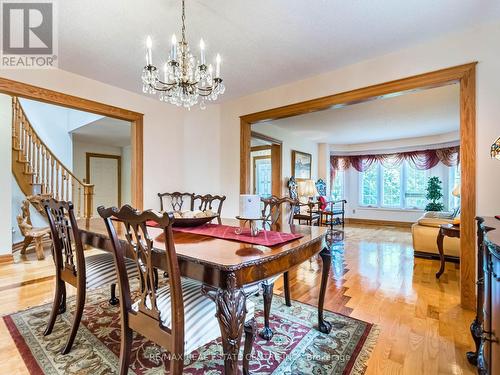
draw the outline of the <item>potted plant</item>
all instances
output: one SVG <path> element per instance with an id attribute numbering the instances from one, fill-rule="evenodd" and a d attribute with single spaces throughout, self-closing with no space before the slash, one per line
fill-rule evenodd
<path id="1" fill-rule="evenodd" d="M 428 181 L 426 199 L 429 201 L 425 208 L 426 211 L 444 211 L 444 205 L 440 201 L 443 196 L 442 191 L 442 183 L 439 177 L 434 176 L 430 177 Z"/>

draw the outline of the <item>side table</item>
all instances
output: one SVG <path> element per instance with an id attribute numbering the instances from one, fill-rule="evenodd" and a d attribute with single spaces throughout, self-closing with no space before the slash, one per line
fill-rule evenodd
<path id="1" fill-rule="evenodd" d="M 436 274 L 436 278 L 440 277 L 444 271 L 445 266 L 445 262 L 443 246 L 444 238 L 446 236 L 451 237 L 460 238 L 460 226 L 451 224 L 441 224 L 439 232 L 437 238 L 437 246 L 439 251 L 440 259 L 440 269 Z"/>

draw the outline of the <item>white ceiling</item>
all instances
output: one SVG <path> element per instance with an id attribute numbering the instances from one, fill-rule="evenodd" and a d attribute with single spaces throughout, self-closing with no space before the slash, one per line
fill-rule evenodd
<path id="1" fill-rule="evenodd" d="M 71 132 L 74 141 L 107 145 L 115 147 L 123 147 L 131 144 L 131 124 L 128 122 L 106 117 L 100 119 L 83 126 Z"/>
<path id="2" fill-rule="evenodd" d="M 406 47 L 442 34 L 458 31 L 500 18 L 500 1 L 490 0 L 348 0 L 272 0 L 186 0 L 187 36 L 195 51 L 202 36 L 207 44 L 207 59 L 219 51 L 223 58 L 222 74 L 227 86 L 225 100 L 311 76 L 359 61 Z M 167 57 L 171 33 L 180 34 L 180 0 L 65 0 L 57 2 L 59 15 L 59 67 L 63 69 L 133 91 L 141 92 L 140 75 L 145 59 L 145 36 L 151 34 L 154 42 L 153 59 L 158 65 Z"/>
<path id="3" fill-rule="evenodd" d="M 315 142 L 342 145 L 367 143 L 438 135 L 457 131 L 460 125 L 459 100 L 459 86 L 457 84 L 411 93 L 399 96 L 371 101 L 334 109 L 330 109 L 271 122 L 286 132 L 292 132 L 295 136 Z"/>

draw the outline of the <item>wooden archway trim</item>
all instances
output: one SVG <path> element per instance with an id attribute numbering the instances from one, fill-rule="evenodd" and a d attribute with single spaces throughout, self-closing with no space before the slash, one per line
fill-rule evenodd
<path id="1" fill-rule="evenodd" d="M 0 77 L 0 92 L 7 95 L 25 98 L 74 109 L 131 122 L 131 141 L 132 155 L 131 159 L 132 204 L 139 209 L 143 209 L 143 114 L 125 109 L 79 97 L 55 91 Z"/>
<path id="2" fill-rule="evenodd" d="M 461 188 L 461 261 L 460 265 L 461 289 L 461 305 L 465 308 L 474 309 L 476 296 L 475 279 L 476 259 L 475 242 L 476 188 L 476 104 L 475 69 L 477 62 L 457 66 L 374 85 L 314 99 L 240 116 L 240 192 L 244 194 L 250 192 L 250 156 L 251 124 L 260 122 L 280 119 L 336 107 L 341 107 L 372 100 L 389 95 L 399 94 L 416 91 L 458 83 L 460 87 L 460 150 L 462 183 Z"/>

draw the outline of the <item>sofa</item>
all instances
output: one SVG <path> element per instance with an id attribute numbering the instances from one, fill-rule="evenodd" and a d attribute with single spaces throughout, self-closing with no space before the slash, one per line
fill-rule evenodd
<path id="1" fill-rule="evenodd" d="M 416 256 L 433 257 L 439 257 L 439 252 L 437 246 L 437 238 L 440 224 L 453 223 L 453 213 L 449 212 L 426 212 L 417 222 L 412 225 L 412 230 L 413 246 Z M 443 248 L 445 256 L 459 258 L 460 254 L 460 239 L 447 237 L 445 235 L 444 240 Z"/>

